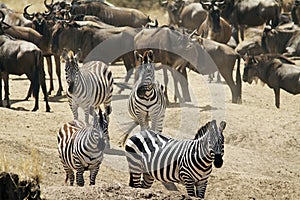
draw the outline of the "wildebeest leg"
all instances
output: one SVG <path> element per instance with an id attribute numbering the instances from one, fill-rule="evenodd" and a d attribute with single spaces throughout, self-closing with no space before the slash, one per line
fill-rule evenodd
<path id="1" fill-rule="evenodd" d="M 169 105 L 170 103 L 169 98 L 168 100 L 168 96 L 167 89 L 168 91 L 167 86 L 169 81 L 167 72 L 167 68 L 165 67 L 163 67 L 163 71 L 164 85 L 165 89 L 164 87 L 164 93 L 166 101 L 166 105 Z"/>
<path id="2" fill-rule="evenodd" d="M 234 69 L 219 69 L 220 71 L 220 73 L 223 77 L 230 88 L 232 95 L 232 103 L 237 103 L 237 88 L 233 80 L 232 75 L 232 70 Z"/>
<path id="3" fill-rule="evenodd" d="M 221 83 L 221 78 L 219 70 L 217 73 L 217 82 L 220 83 Z"/>
<path id="4" fill-rule="evenodd" d="M 35 105 L 32 111 L 37 111 L 39 108 L 38 100 L 39 96 L 40 77 L 40 69 L 38 69 L 38 66 L 35 66 L 35 69 L 33 73 L 33 77 L 31 74 L 27 74 L 28 79 L 31 81 L 33 95 L 35 99 Z"/>
<path id="5" fill-rule="evenodd" d="M 54 55 L 55 62 L 56 68 L 56 74 L 58 79 L 59 85 L 58 92 L 57 90 L 56 96 L 61 96 L 62 94 L 63 89 L 62 85 L 61 76 L 61 69 L 60 60 L 60 56 L 58 55 Z"/>
<path id="6" fill-rule="evenodd" d="M 237 61 L 238 61 L 237 65 L 236 76 L 236 80 L 237 96 L 237 103 L 241 104 L 242 102 L 242 83 L 240 69 L 240 64 L 241 58 L 238 58 Z"/>
<path id="7" fill-rule="evenodd" d="M 40 78 L 39 83 L 40 83 L 44 97 L 44 100 L 46 104 L 46 112 L 50 112 L 50 108 L 48 100 L 48 95 L 46 85 L 45 74 L 43 66 L 43 61 L 41 65 Z"/>
<path id="8" fill-rule="evenodd" d="M 191 98 L 188 87 L 188 80 L 186 68 L 185 66 L 181 66 L 180 71 L 180 73 L 184 76 L 182 77 L 184 78 L 180 77 L 180 83 L 182 84 L 180 84 L 183 96 L 185 102 L 191 102 Z"/>
<path id="9" fill-rule="evenodd" d="M 127 72 L 125 78 L 125 83 L 127 84 L 132 74 L 133 74 L 134 68 L 133 64 L 134 62 L 133 52 L 130 52 L 128 53 L 123 56 L 122 57 L 123 62 Z M 124 88 L 120 88 L 120 90 L 116 93 L 121 94 L 122 90 L 123 92 L 125 88 L 123 87 Z"/>
<path id="10" fill-rule="evenodd" d="M 48 93 L 48 95 L 51 95 L 51 93 L 54 89 L 53 80 L 53 76 L 52 63 L 51 56 L 46 56 L 46 57 L 48 72 L 50 79 L 50 87 Z"/>
<path id="11" fill-rule="evenodd" d="M 279 88 L 275 88 L 273 89 L 275 94 L 275 104 L 277 108 L 280 108 L 280 88 L 278 87 Z"/>
<path id="12" fill-rule="evenodd" d="M 244 34 L 245 26 L 241 25 L 240 28 L 240 35 L 242 42 L 244 39 Z"/>
<path id="13" fill-rule="evenodd" d="M 30 86 L 28 90 L 27 95 L 24 100 L 26 100 L 27 101 L 30 97 L 32 93 L 32 84 L 30 81 Z"/>
<path id="14" fill-rule="evenodd" d="M 8 73 L 2 73 L 2 77 L 4 82 L 4 86 L 5 98 L 7 102 L 7 103 L 6 107 L 9 108 L 10 108 L 9 97 L 9 85 L 8 81 L 9 77 Z"/>
<path id="15" fill-rule="evenodd" d="M 3 107 L 2 94 L 2 73 L 0 70 L 0 107 Z"/>

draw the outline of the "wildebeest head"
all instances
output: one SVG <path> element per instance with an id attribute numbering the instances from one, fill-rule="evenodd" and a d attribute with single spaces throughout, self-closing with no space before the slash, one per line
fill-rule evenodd
<path id="1" fill-rule="evenodd" d="M 180 20 L 180 14 L 185 4 L 185 1 L 181 0 L 177 0 L 173 1 L 171 0 L 163 1 L 159 0 L 161 6 L 166 8 L 168 11 L 170 20 L 170 24 L 178 24 Z"/>
<path id="2" fill-rule="evenodd" d="M 209 124 L 208 129 L 210 136 L 209 143 L 212 154 L 213 152 L 214 158 L 214 164 L 216 168 L 220 168 L 223 164 L 223 160 L 222 158 L 224 154 L 224 141 L 223 130 L 224 130 L 226 126 L 226 122 L 224 121 L 221 122 L 219 128 L 217 127 L 216 120 L 212 120 Z"/>
<path id="3" fill-rule="evenodd" d="M 66 80 L 68 84 L 68 90 L 71 94 L 74 88 L 74 85 L 78 77 L 77 74 L 79 70 L 78 63 L 78 58 L 80 55 L 80 50 L 74 55 L 73 51 L 69 51 L 65 49 L 64 49 L 61 56 L 62 56 L 62 58 L 65 62 L 66 63 L 65 66 Z"/>
<path id="4" fill-rule="evenodd" d="M 209 16 L 211 17 L 213 28 L 213 32 L 219 32 L 221 28 L 220 23 L 220 18 L 222 10 L 225 8 L 225 1 L 211 0 L 213 1 L 204 2 L 200 1 L 201 4 L 203 8 L 207 11 Z"/>
<path id="5" fill-rule="evenodd" d="M 138 95 L 141 96 L 147 95 L 147 92 L 151 91 L 153 87 L 153 84 L 155 80 L 155 73 L 153 61 L 154 59 L 154 55 L 152 50 L 149 50 L 144 52 L 143 56 L 139 54 L 135 51 L 136 63 L 137 70 L 136 71 L 136 80 L 139 83 L 137 91 Z"/>
<path id="6" fill-rule="evenodd" d="M 33 25 L 33 27 L 32 28 L 39 32 L 39 33 L 43 35 L 45 34 L 45 30 L 47 27 L 47 21 L 50 17 L 52 13 L 52 10 L 47 11 L 49 12 L 43 12 L 45 13 L 40 12 L 28 13 L 27 9 L 32 5 L 30 4 L 24 8 L 23 16 L 27 19 L 32 21 Z"/>
<path id="7" fill-rule="evenodd" d="M 253 80 L 255 80 L 257 76 L 257 68 L 259 64 L 259 61 L 257 56 L 249 56 L 245 58 L 245 64 L 243 76 L 243 81 L 248 83 L 251 84 Z"/>

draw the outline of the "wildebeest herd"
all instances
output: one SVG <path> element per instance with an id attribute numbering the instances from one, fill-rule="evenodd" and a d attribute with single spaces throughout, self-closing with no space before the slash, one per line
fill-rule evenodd
<path id="1" fill-rule="evenodd" d="M 203 75 L 207 75 L 218 71 L 229 86 L 232 96 L 232 103 L 242 103 L 242 80 L 249 83 L 258 78 L 274 90 L 276 108 L 280 105 L 280 88 L 292 94 L 300 94 L 300 68 L 289 57 L 297 57 L 299 53 L 298 7 L 300 1 L 294 0 L 291 14 L 281 13 L 282 4 L 275 0 L 236 1 L 232 0 L 209 0 L 191 3 L 183 0 L 171 0 L 158 2 L 169 14 L 169 24 L 160 26 L 155 20 L 136 9 L 117 7 L 102 1 L 86 1 L 74 0 L 70 3 L 66 1 L 48 2 L 44 0 L 45 12 L 30 12 L 31 5 L 27 5 L 21 14 L 3 6 L 0 11 L 0 60 L 1 78 L 4 82 L 6 107 L 10 107 L 9 96 L 9 74 L 21 75 L 25 73 L 31 83 L 26 98 L 30 98 L 32 93 L 35 98 L 35 105 L 33 111 L 39 110 L 38 99 L 41 86 L 46 104 L 46 112 L 50 111 L 48 96 L 54 91 L 51 56 L 54 56 L 59 86 L 56 95 L 62 95 L 61 69 L 60 56 L 65 60 L 65 69 L 68 86 L 66 90 L 70 106 L 74 115 L 74 120 L 63 125 L 58 134 L 58 148 L 66 173 L 66 178 L 72 186 L 75 178 L 73 170 L 76 170 L 76 183 L 80 186 L 84 185 L 83 172 L 87 170 L 91 172 L 90 185 L 94 185 L 96 176 L 103 158 L 104 149 L 110 147 L 108 130 L 110 114 L 113 110 L 111 103 L 113 76 L 108 67 L 112 63 L 122 60 L 127 71 L 126 82 L 135 68 L 135 84 L 130 95 L 128 110 L 135 122 L 141 126 L 141 131 L 125 141 L 125 148 L 130 174 L 130 186 L 135 187 L 149 188 L 155 179 L 164 182 L 180 182 L 184 184 L 190 196 L 204 197 L 208 177 L 212 169 L 212 162 L 217 168 L 222 166 L 224 150 L 224 137 L 222 133 L 227 123 L 221 122 L 219 127 L 214 119 L 199 129 L 194 140 L 179 141 L 162 135 L 165 107 L 170 103 L 167 92 L 167 69 L 174 73 L 181 73 L 186 81 L 179 83 L 182 88 L 182 95 L 176 87 L 176 96 L 181 101 L 191 101 L 187 82 L 187 68 Z M 244 39 L 245 27 L 251 27 L 265 25 L 259 37 Z M 155 80 L 154 71 L 159 62 L 163 67 L 165 81 L 162 85 Z M 47 92 L 43 57 L 46 58 L 50 80 L 50 86 Z M 78 121 L 78 107 L 85 109 L 85 122 Z M 240 69 L 241 58 L 245 64 L 243 76 L 241 78 Z M 94 120 L 91 126 L 87 116 L 91 114 Z M 2 81 L 1 80 L 0 101 L 2 107 Z M 99 108 L 99 104 L 105 104 L 104 111 Z M 107 45 L 107 41 L 114 41 L 111 45 Z M 95 49 L 100 55 L 94 56 Z M 79 67 L 79 62 L 84 62 L 83 66 Z M 236 77 L 232 78 L 235 70 Z"/>

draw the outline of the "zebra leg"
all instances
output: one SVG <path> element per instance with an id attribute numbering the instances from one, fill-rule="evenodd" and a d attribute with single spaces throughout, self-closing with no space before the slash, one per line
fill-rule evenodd
<path id="1" fill-rule="evenodd" d="M 186 190 L 189 196 L 194 197 L 195 195 L 194 185 L 194 181 L 192 179 L 188 178 L 184 178 L 184 184 L 186 188 Z"/>
<path id="2" fill-rule="evenodd" d="M 130 172 L 130 179 L 129 186 L 132 187 L 136 188 L 140 188 L 141 186 L 140 179 L 141 181 L 141 173 L 136 173 Z"/>
<path id="3" fill-rule="evenodd" d="M 95 185 L 95 180 L 99 170 L 99 166 L 95 167 L 94 169 L 90 170 L 90 185 Z"/>
<path id="4" fill-rule="evenodd" d="M 73 186 L 74 184 L 74 179 L 75 179 L 73 170 L 66 166 L 64 167 L 66 172 L 65 184 L 67 184 L 68 178 L 70 181 L 70 186 Z"/>
<path id="5" fill-rule="evenodd" d="M 82 167 L 78 168 L 77 167 L 76 175 L 76 179 L 77 185 L 82 187 L 83 185 L 84 187 L 84 176 L 83 178 L 84 168 Z"/>
<path id="6" fill-rule="evenodd" d="M 205 193 L 207 185 L 207 182 L 209 181 L 206 180 L 198 183 L 196 183 L 196 196 L 199 198 L 204 198 Z"/>
<path id="7" fill-rule="evenodd" d="M 142 188 L 146 188 L 147 189 L 151 187 L 154 181 L 154 178 L 148 173 L 143 173 L 143 179 L 141 185 Z"/>
<path id="8" fill-rule="evenodd" d="M 91 107 L 89 105 L 88 107 L 84 109 L 85 120 L 86 124 L 90 124 L 89 121 L 89 116 Z"/>

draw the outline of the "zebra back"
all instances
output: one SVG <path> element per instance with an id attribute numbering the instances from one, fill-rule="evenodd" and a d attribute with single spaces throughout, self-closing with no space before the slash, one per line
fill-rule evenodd
<path id="1" fill-rule="evenodd" d="M 126 156 L 128 162 L 130 174 L 130 185 L 135 187 L 140 185 L 143 187 L 150 187 L 154 179 L 165 182 L 175 182 L 194 183 L 190 185 L 186 185 L 187 191 L 189 195 L 194 196 L 194 185 L 201 183 L 201 187 L 197 188 L 197 195 L 203 198 L 208 177 L 212 170 L 212 162 L 217 167 L 221 167 L 223 162 L 222 158 L 224 151 L 224 138 L 222 132 L 226 124 L 227 123 L 221 121 L 220 128 L 217 127 L 215 119 L 199 129 L 202 136 L 195 140 L 177 140 L 163 136 L 160 134 L 150 130 L 142 131 L 134 135 L 125 144 Z M 140 174 L 150 174 L 143 178 L 142 184 L 139 183 L 141 176 Z"/>

